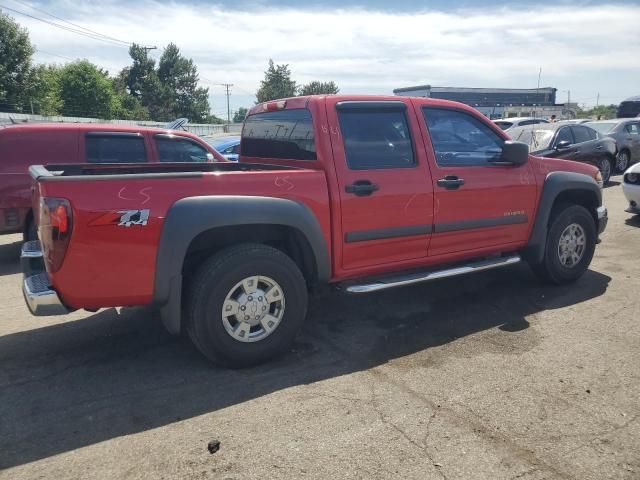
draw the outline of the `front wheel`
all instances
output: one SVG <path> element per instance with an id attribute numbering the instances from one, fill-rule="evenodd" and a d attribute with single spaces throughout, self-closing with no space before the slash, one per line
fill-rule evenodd
<path id="1" fill-rule="evenodd" d="M 602 158 L 597 161 L 597 166 L 602 176 L 603 180 L 603 184 L 606 185 L 609 183 L 613 168 L 611 160 L 607 158 Z"/>
<path id="2" fill-rule="evenodd" d="M 556 284 L 562 284 L 572 282 L 582 276 L 589 266 L 594 254 L 597 237 L 594 218 L 587 209 L 578 205 L 566 205 L 556 209 L 552 215 L 546 241 L 544 256 L 540 263 L 531 264 L 533 271 L 544 280 Z"/>
<path id="3" fill-rule="evenodd" d="M 305 318 L 307 305 L 307 292 L 305 279 L 296 264 L 286 255 L 277 249 L 261 244 L 242 244 L 217 253 L 204 263 L 191 280 L 187 293 L 185 318 L 187 331 L 192 341 L 199 350 L 212 361 L 226 366 L 238 368 L 257 364 L 283 353 L 289 349 Z"/>
<path id="4" fill-rule="evenodd" d="M 622 150 L 624 151 L 619 152 L 616 159 L 616 171 L 620 173 L 624 172 L 627 168 L 629 164 L 630 160 L 630 156 L 628 152 L 626 150 Z"/>

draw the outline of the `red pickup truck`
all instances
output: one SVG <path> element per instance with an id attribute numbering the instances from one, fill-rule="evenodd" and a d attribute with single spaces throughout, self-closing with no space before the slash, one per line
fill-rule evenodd
<path id="1" fill-rule="evenodd" d="M 26 239 L 35 239 L 30 190 L 31 182 L 27 169 L 32 164 L 49 163 L 135 163 L 177 161 L 227 161 L 215 149 L 196 136 L 187 132 L 148 127 L 110 124 L 46 123 L 0 126 L 0 234 L 23 233 Z"/>
<path id="2" fill-rule="evenodd" d="M 34 315 L 62 314 L 74 309 L 150 304 L 158 307 L 167 330 L 176 334 L 185 328 L 196 347 L 211 360 L 234 367 L 259 363 L 289 348 L 305 318 L 308 291 L 316 285 L 331 283 L 358 294 L 509 265 L 525 259 L 540 276 L 553 283 L 571 282 L 581 276 L 590 264 L 599 235 L 607 224 L 607 210 L 602 205 L 600 173 L 595 167 L 570 161 L 532 157 L 523 143 L 514 142 L 478 112 L 462 104 L 434 99 L 366 96 L 311 96 L 264 103 L 251 108 L 243 126 L 240 162 L 224 164 L 120 165 L 62 165 L 30 167 L 37 186 L 34 201 L 39 211 L 39 241 L 26 243 L 23 250 L 25 300 Z"/>

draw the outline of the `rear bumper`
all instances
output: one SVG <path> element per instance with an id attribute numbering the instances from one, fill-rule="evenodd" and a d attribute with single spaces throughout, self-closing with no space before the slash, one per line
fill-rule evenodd
<path id="1" fill-rule="evenodd" d="M 21 255 L 21 262 L 23 273 L 23 295 L 26 303 L 31 313 L 36 316 L 42 316 L 63 315 L 72 311 L 64 305 L 50 283 L 48 275 L 44 268 L 40 246 L 38 241 L 30 241 L 23 244 Z"/>
<path id="2" fill-rule="evenodd" d="M 597 230 L 599 236 L 605 230 L 608 222 L 608 213 L 606 207 L 601 206 L 597 208 Z"/>

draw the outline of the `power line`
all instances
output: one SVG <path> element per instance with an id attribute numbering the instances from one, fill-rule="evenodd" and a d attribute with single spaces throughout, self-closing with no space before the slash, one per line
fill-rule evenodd
<path id="1" fill-rule="evenodd" d="M 63 30 L 96 40 L 102 41 L 109 44 L 124 47 L 132 46 L 133 43 L 111 38 L 98 33 L 90 33 L 78 29 L 65 26 L 55 22 L 32 15 L 0 4 L 0 8 L 4 9 L 17 14 L 39 21 Z"/>
<path id="2" fill-rule="evenodd" d="M 130 45 L 131 43 L 112 37 L 103 34 L 89 29 L 80 25 L 68 21 L 63 18 L 41 9 L 35 7 L 27 3 L 20 0 L 11 0 L 14 2 L 22 5 L 44 14 L 61 21 L 72 26 L 85 31 L 91 34 L 113 41 Z"/>
<path id="3" fill-rule="evenodd" d="M 70 61 L 74 61 L 74 59 L 66 56 L 49 52 L 36 48 L 36 53 L 40 53 L 48 55 L 62 58 Z"/>

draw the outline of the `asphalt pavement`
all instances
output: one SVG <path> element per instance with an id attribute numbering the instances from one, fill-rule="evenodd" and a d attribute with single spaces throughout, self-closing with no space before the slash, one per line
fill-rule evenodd
<path id="1" fill-rule="evenodd" d="M 108 309 L 97 313 L 77 312 L 67 317 L 38 318 L 30 316 L 20 294 L 19 236 L 0 237 L 0 479 L 263 479 L 267 478 L 370 479 L 640 479 L 640 218 L 626 214 L 619 176 L 604 193 L 610 219 L 589 271 L 574 285 L 555 287 L 540 284 L 525 264 L 366 296 L 326 293 L 311 300 L 307 325 L 291 353 L 278 360 L 256 368 L 234 371 L 212 366 L 184 339 L 169 336 L 149 308 Z M 220 449 L 211 455 L 207 447 L 211 441 L 220 441 Z"/>

